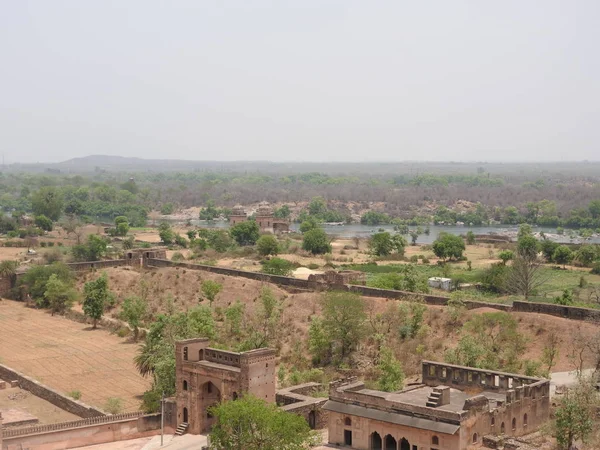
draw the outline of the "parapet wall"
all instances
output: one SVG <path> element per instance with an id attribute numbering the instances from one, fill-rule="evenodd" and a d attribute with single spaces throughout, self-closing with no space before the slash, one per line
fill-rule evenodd
<path id="1" fill-rule="evenodd" d="M 467 387 L 482 390 L 507 392 L 507 404 L 512 396 L 508 394 L 513 390 L 517 390 L 525 396 L 542 397 L 549 394 L 549 380 L 495 371 L 478 369 L 468 367 L 429 361 L 422 361 L 422 375 L 423 383 L 429 386 L 436 386 L 443 385 L 463 390 Z"/>
<path id="2" fill-rule="evenodd" d="M 15 370 L 4 365 L 0 364 L 0 379 L 7 381 L 17 380 L 21 389 L 28 391 L 34 395 L 43 399 L 64 410 L 81 417 L 86 418 L 101 416 L 105 416 L 105 412 L 82 402 L 70 398 Z"/>
<path id="3" fill-rule="evenodd" d="M 2 446 L 2 450 L 20 450 L 26 448 L 30 450 L 51 450 L 77 448 L 83 446 L 113 442 L 155 435 L 160 433 L 161 418 L 160 414 L 144 415 L 140 412 L 98 417 L 76 421 L 6 430 L 4 432 Z M 169 428 L 167 432 L 173 432 Z"/>
<path id="4" fill-rule="evenodd" d="M 114 267 L 118 267 L 128 265 L 127 260 L 123 259 L 117 259 L 115 260 L 109 260 L 93 261 L 81 262 L 67 263 L 66 265 L 72 270 L 77 272 L 82 271 L 87 271 L 97 269 L 107 268 Z"/>

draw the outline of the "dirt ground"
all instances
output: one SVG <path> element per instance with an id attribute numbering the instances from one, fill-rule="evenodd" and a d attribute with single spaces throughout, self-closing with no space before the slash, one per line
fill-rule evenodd
<path id="1" fill-rule="evenodd" d="M 201 297 L 200 286 L 202 281 L 210 279 L 222 284 L 223 288 L 213 304 L 213 308 L 223 310 L 238 300 L 244 304 L 247 316 L 254 314 L 259 303 L 257 299 L 263 287 L 268 286 L 283 303 L 281 356 L 286 360 L 296 342 L 306 343 L 312 317 L 321 313 L 321 294 L 314 292 L 290 293 L 273 284 L 237 277 L 233 277 L 186 269 L 169 268 L 141 271 L 124 268 L 109 268 L 107 272 L 111 289 L 120 298 L 139 292 L 142 287 L 148 290 L 151 299 L 150 310 L 156 313 L 164 310 L 167 297 L 171 297 L 177 310 L 186 310 L 198 304 Z M 600 327 L 592 323 L 576 322 L 567 319 L 540 314 L 524 313 L 512 313 L 517 318 L 519 332 L 526 337 L 526 349 L 523 359 L 540 360 L 549 332 L 553 331 L 560 337 L 559 356 L 554 371 L 564 371 L 573 370 L 575 366 L 571 356 L 575 331 L 589 340 L 600 332 Z M 426 347 L 423 359 L 443 360 L 445 352 L 456 345 L 460 336 L 460 326 L 449 326 L 445 307 L 429 306 L 425 320 L 430 329 L 426 342 Z M 384 312 L 394 300 L 365 297 L 367 313 L 371 317 Z M 465 313 L 464 323 L 473 315 L 497 310 L 489 308 L 479 308 Z M 593 355 L 587 351 L 584 355 L 585 367 L 593 367 Z M 408 357 L 412 360 L 411 366 L 416 369 L 420 355 L 411 353 Z M 98 275 L 88 274 L 79 279 L 80 285 Z M 116 315 L 118 308 L 108 314 Z M 208 305 L 207 300 L 199 303 Z"/>
<path id="2" fill-rule="evenodd" d="M 124 411 L 138 411 L 143 392 L 148 389 L 150 382 L 139 375 L 134 366 L 133 360 L 138 346 L 103 330 L 92 330 L 90 326 L 71 321 L 57 316 L 52 317 L 48 312 L 24 307 L 22 303 L 3 299 L 0 303 L 0 362 L 29 376 L 65 394 L 78 389 L 81 393 L 81 401 L 102 408 L 110 397 L 122 398 Z"/>
<path id="3" fill-rule="evenodd" d="M 77 420 L 81 418 L 64 410 L 63 410 L 48 402 L 28 392 L 17 387 L 12 388 L 8 388 L 0 391 L 0 412 L 13 409 L 24 411 L 36 417 L 40 424 L 56 423 Z M 7 415 L 3 414 L 5 424 L 7 420 Z"/>

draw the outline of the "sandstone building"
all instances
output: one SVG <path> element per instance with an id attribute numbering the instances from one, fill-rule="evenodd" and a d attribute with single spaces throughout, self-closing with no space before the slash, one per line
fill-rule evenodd
<path id="1" fill-rule="evenodd" d="M 323 408 L 329 412 L 329 443 L 361 450 L 459 450 L 481 447 L 483 435 L 518 436 L 534 432 L 549 418 L 549 380 L 426 361 L 422 364 L 422 384 L 394 393 L 366 389 L 363 383 L 356 381 L 331 383 L 328 401 Z"/>
<path id="2" fill-rule="evenodd" d="M 255 219 L 259 226 L 261 232 L 276 233 L 288 232 L 289 230 L 290 223 L 288 219 L 283 219 L 275 218 L 272 207 L 266 202 L 261 202 L 255 214 Z M 232 209 L 232 213 L 229 218 L 231 226 L 249 219 L 245 210 L 242 205 L 237 205 Z"/>
<path id="3" fill-rule="evenodd" d="M 208 338 L 197 338 L 176 342 L 176 391 L 177 425 L 188 424 L 187 432 L 197 434 L 209 431 L 214 420 L 208 409 L 222 401 L 237 399 L 243 393 L 249 393 L 268 402 L 275 403 L 275 380 L 276 358 L 274 350 L 265 348 L 239 353 L 210 348 Z"/>

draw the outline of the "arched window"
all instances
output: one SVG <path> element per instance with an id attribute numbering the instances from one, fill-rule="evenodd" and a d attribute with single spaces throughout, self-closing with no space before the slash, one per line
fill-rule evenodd
<path id="1" fill-rule="evenodd" d="M 513 431 L 516 430 L 516 418 L 513 418 L 512 421 L 512 429 Z"/>
<path id="2" fill-rule="evenodd" d="M 346 417 L 344 421 L 344 425 L 346 426 L 350 426 L 352 425 L 351 418 L 347 417 Z"/>
<path id="3" fill-rule="evenodd" d="M 478 441 L 478 434 L 476 433 L 474 433 L 472 439 L 472 443 L 477 443 Z"/>
<path id="4" fill-rule="evenodd" d="M 186 391 L 188 390 L 188 384 L 187 380 L 184 380 L 183 383 L 183 390 Z"/>
<path id="5" fill-rule="evenodd" d="M 431 440 L 432 445 L 439 445 L 439 438 L 437 436 L 433 436 Z"/>
<path id="6" fill-rule="evenodd" d="M 183 357 L 184 361 L 187 361 L 188 359 L 188 348 L 187 346 L 183 348 Z"/>
<path id="7" fill-rule="evenodd" d="M 495 418 L 493 415 L 491 418 L 491 426 L 494 426 L 495 424 Z"/>
<path id="8" fill-rule="evenodd" d="M 505 424 L 503 421 L 501 424 L 501 430 L 500 430 L 503 435 L 505 432 Z"/>
<path id="9" fill-rule="evenodd" d="M 233 396 L 232 396 L 234 401 L 238 399 L 238 395 L 237 392 L 233 392 Z"/>
<path id="10" fill-rule="evenodd" d="M 527 414 L 524 414 L 523 419 L 523 425 L 526 426 L 527 426 L 528 422 L 528 418 Z"/>

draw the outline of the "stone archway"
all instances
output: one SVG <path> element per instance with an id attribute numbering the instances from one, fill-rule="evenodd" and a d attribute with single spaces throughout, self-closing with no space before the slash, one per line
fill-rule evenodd
<path id="1" fill-rule="evenodd" d="M 396 439 L 392 436 L 391 435 L 387 435 L 385 438 L 385 450 L 397 450 L 397 443 Z"/>
<path id="2" fill-rule="evenodd" d="M 402 438 L 400 442 L 400 450 L 410 450 L 410 445 L 407 439 L 406 438 Z"/>
<path id="3" fill-rule="evenodd" d="M 380 435 L 376 432 L 373 432 L 370 437 L 370 449 L 373 450 L 382 450 L 382 439 Z"/>
<path id="4" fill-rule="evenodd" d="M 200 396 L 202 420 L 202 432 L 209 432 L 215 420 L 211 413 L 209 411 L 210 407 L 217 405 L 221 402 L 221 393 L 217 386 L 213 382 L 207 381 L 201 387 L 200 392 Z"/>

